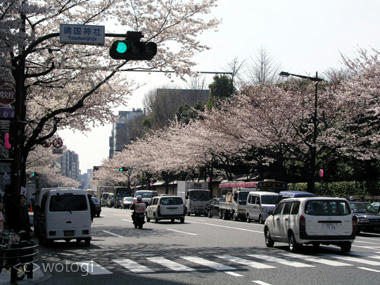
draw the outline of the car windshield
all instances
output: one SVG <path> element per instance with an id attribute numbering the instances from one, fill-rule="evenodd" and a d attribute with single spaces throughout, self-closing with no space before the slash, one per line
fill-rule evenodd
<path id="1" fill-rule="evenodd" d="M 244 192 L 239 192 L 239 201 L 242 202 L 246 202 L 247 198 L 247 197 L 249 193 L 248 191 L 242 191 Z"/>
<path id="2" fill-rule="evenodd" d="M 153 195 L 152 192 L 136 192 L 135 196 L 136 198 L 139 194 L 142 198 L 152 198 Z"/>
<path id="3" fill-rule="evenodd" d="M 161 197 L 160 204 L 163 205 L 178 205 L 183 204 L 182 198 L 178 197 L 163 197 L 162 199 Z"/>
<path id="4" fill-rule="evenodd" d="M 322 216 L 340 216 L 347 215 L 351 213 L 350 208 L 347 202 L 346 201 L 338 200 L 311 200 L 306 203 L 305 208 L 305 213 L 309 215 Z"/>
<path id="5" fill-rule="evenodd" d="M 65 195 L 60 195 L 52 196 L 50 201 L 49 210 L 53 212 L 60 211 L 82 211 L 87 210 L 87 204 L 86 197 L 87 196 L 83 195 L 63 194 Z"/>
<path id="6" fill-rule="evenodd" d="M 195 201 L 208 201 L 210 200 L 209 193 L 208 191 L 191 191 L 189 192 L 190 200 Z"/>
<path id="7" fill-rule="evenodd" d="M 349 204 L 354 214 L 355 213 L 368 213 L 368 209 L 367 208 L 369 207 L 369 203 L 363 202 L 353 202 Z"/>
<path id="8" fill-rule="evenodd" d="M 371 203 L 367 208 L 367 212 L 377 214 L 379 211 L 380 203 Z"/>
<path id="9" fill-rule="evenodd" d="M 264 204 L 277 204 L 279 201 L 279 196 L 275 195 L 263 195 L 261 198 L 261 203 Z"/>

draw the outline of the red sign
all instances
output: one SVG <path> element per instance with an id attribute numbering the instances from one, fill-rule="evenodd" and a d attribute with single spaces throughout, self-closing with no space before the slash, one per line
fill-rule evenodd
<path id="1" fill-rule="evenodd" d="M 1 86 L 0 89 L 0 104 L 6 104 L 4 105 L 11 104 L 15 101 L 15 93 L 12 88 L 11 88 L 7 86 Z"/>

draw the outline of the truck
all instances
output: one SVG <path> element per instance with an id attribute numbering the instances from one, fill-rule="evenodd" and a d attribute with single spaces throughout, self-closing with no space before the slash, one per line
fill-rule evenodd
<path id="1" fill-rule="evenodd" d="M 226 198 L 224 202 L 219 202 L 219 217 L 225 219 L 232 219 L 236 221 L 240 220 L 242 221 L 246 221 L 246 203 L 249 192 L 253 190 L 250 188 L 232 188 L 231 191 L 226 193 Z"/>
<path id="2" fill-rule="evenodd" d="M 210 201 L 211 197 L 210 196 L 210 190 L 208 190 L 208 182 L 200 182 L 182 181 L 178 181 L 177 186 L 177 195 L 183 199 L 186 209 L 186 214 L 189 215 L 193 214 L 198 215 L 207 215 Z"/>

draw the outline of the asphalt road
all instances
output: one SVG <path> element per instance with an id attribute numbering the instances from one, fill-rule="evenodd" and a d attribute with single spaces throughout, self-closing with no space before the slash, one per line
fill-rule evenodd
<path id="1" fill-rule="evenodd" d="M 263 235 L 263 225 L 251 223 L 221 220 L 217 218 L 186 216 L 184 224 L 162 221 L 158 223 L 145 223 L 142 230 L 134 229 L 129 210 L 102 208 L 101 217 L 95 218 L 92 227 L 93 240 L 89 248 L 75 243 L 57 242 L 47 248 L 41 246 L 38 264 L 45 276 L 37 284 L 177 284 L 259 284 L 263 285 L 270 284 L 377 284 L 380 276 L 380 235 L 372 234 L 364 234 L 356 238 L 350 253 L 342 254 L 339 248 L 334 246 L 322 246 L 318 249 L 306 246 L 301 254 L 290 254 L 285 243 L 276 243 L 274 248 L 266 248 Z"/>

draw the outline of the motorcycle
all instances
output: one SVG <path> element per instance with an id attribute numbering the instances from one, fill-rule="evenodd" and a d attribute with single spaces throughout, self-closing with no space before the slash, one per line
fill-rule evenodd
<path id="1" fill-rule="evenodd" d="M 133 213 L 132 216 L 133 223 L 135 228 L 137 228 L 142 229 L 143 227 L 144 222 L 145 224 L 145 214 L 143 213 Z"/>

